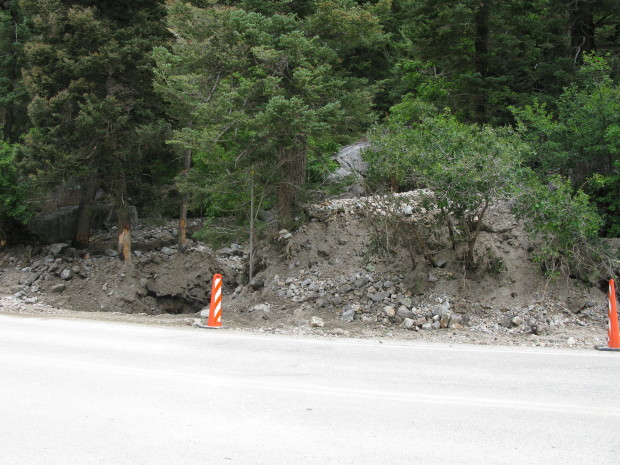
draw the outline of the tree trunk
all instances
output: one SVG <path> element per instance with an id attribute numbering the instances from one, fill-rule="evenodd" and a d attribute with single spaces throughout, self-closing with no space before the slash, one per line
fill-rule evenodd
<path id="1" fill-rule="evenodd" d="M 590 1 L 580 0 L 572 0 L 569 4 L 569 22 L 570 48 L 573 60 L 577 64 L 583 63 L 583 55 L 595 50 L 595 29 L 593 7 Z"/>
<path id="2" fill-rule="evenodd" d="M 305 149 L 300 149 L 297 147 L 305 147 L 305 144 L 301 143 L 295 147 L 287 149 L 281 148 L 278 154 L 279 164 L 282 176 L 277 188 L 278 192 L 278 209 L 282 227 L 289 227 L 293 221 L 297 209 L 299 189 L 305 181 L 306 175 L 306 154 Z"/>
<path id="3" fill-rule="evenodd" d="M 117 173 L 115 181 L 115 204 L 117 216 L 118 234 L 118 243 L 117 247 L 119 258 L 126 264 L 131 264 L 131 234 L 132 228 L 130 211 L 126 196 L 127 188 L 125 175 L 122 166 L 117 166 Z M 122 161 L 118 160 L 116 162 L 120 165 Z"/>
<path id="4" fill-rule="evenodd" d="M 486 121 L 487 107 L 487 102 L 486 89 L 484 82 L 488 75 L 489 59 L 489 30 L 490 0 L 484 0 L 479 3 L 475 16 L 475 35 L 474 42 L 475 54 L 474 61 L 476 73 L 480 76 L 481 84 L 476 91 L 474 98 L 474 118 L 476 122 L 482 123 Z"/>
<path id="5" fill-rule="evenodd" d="M 181 208 L 179 222 L 179 250 L 183 253 L 185 250 L 185 245 L 187 233 L 187 216 L 189 197 L 188 193 L 183 193 L 181 199 Z M 184 156 L 184 163 L 182 176 L 185 181 L 188 177 L 191 166 L 192 150 L 187 150 Z"/>
<path id="6" fill-rule="evenodd" d="M 118 250 L 119 258 L 126 264 L 131 264 L 131 219 L 128 205 L 124 205 L 118 208 L 117 207 L 118 227 Z"/>
<path id="7" fill-rule="evenodd" d="M 88 248 L 89 244 L 93 203 L 96 191 L 96 186 L 94 173 L 89 176 L 84 178 L 81 185 L 81 196 L 78 211 L 78 215 L 76 231 L 73 242 L 74 247 L 79 250 L 82 250 Z"/>

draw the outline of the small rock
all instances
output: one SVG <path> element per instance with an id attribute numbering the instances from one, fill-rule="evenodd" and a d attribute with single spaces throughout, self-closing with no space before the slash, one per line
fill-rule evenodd
<path id="1" fill-rule="evenodd" d="M 345 321 L 349 321 L 349 322 L 354 320 L 356 314 L 356 310 L 352 307 L 346 307 L 343 311 L 342 316 L 341 318 Z"/>
<path id="2" fill-rule="evenodd" d="M 324 326 L 324 322 L 322 318 L 315 316 L 314 315 L 311 319 L 310 324 L 311 327 L 316 328 L 323 328 Z"/>
<path id="3" fill-rule="evenodd" d="M 331 334 L 340 336 L 345 335 L 345 330 L 341 328 L 334 328 L 331 332 Z"/>
<path id="4" fill-rule="evenodd" d="M 410 318 L 405 318 L 403 321 L 403 325 L 404 329 L 411 330 L 417 330 L 417 327 L 414 320 Z"/>
<path id="5" fill-rule="evenodd" d="M 438 321 L 436 321 L 432 323 L 432 329 L 437 330 L 441 328 L 441 323 Z"/>
<path id="6" fill-rule="evenodd" d="M 161 253 L 168 256 L 171 256 L 177 253 L 178 252 L 174 249 L 168 248 L 169 247 L 164 247 L 161 249 Z"/>
<path id="7" fill-rule="evenodd" d="M 256 277 L 250 282 L 250 286 L 255 290 L 258 290 L 264 287 L 265 283 L 265 277 L 263 276 L 259 276 L 261 277 Z"/>
<path id="8" fill-rule="evenodd" d="M 459 330 L 463 330 L 464 329 L 463 325 L 462 325 L 458 323 L 452 323 L 450 326 L 451 329 Z"/>
<path id="9" fill-rule="evenodd" d="M 60 279 L 67 281 L 72 279 L 74 275 L 72 271 L 69 269 L 64 269 L 60 274 Z"/>
<path id="10" fill-rule="evenodd" d="M 116 250 L 110 249 L 106 249 L 103 254 L 109 257 L 113 258 L 118 256 L 118 252 Z"/>
<path id="11" fill-rule="evenodd" d="M 432 329 L 432 325 L 429 323 L 425 323 L 420 327 L 424 330 L 428 330 Z"/>
<path id="12" fill-rule="evenodd" d="M 396 316 L 396 310 L 391 306 L 385 306 L 383 309 L 383 311 L 387 317 L 392 318 Z"/>
<path id="13" fill-rule="evenodd" d="M 576 340 L 572 337 L 569 337 L 566 342 L 568 346 L 574 346 L 576 344 Z"/>
<path id="14" fill-rule="evenodd" d="M 59 256 L 63 251 L 69 247 L 69 245 L 65 243 L 55 243 L 50 246 L 50 252 L 55 256 Z"/>
<path id="15" fill-rule="evenodd" d="M 520 316 L 514 316 L 516 317 L 512 318 L 511 323 L 513 326 L 518 327 L 522 325 L 524 321 Z"/>
<path id="16" fill-rule="evenodd" d="M 381 302 L 387 297 L 387 293 L 385 292 L 378 292 L 371 295 L 370 298 L 373 302 Z"/>
<path id="17" fill-rule="evenodd" d="M 398 308 L 397 315 L 400 317 L 404 320 L 408 319 L 412 319 L 414 315 L 413 311 L 409 310 L 406 306 L 402 305 Z"/>
<path id="18" fill-rule="evenodd" d="M 435 283 L 439 281 L 439 278 L 438 278 L 431 274 L 429 274 L 428 277 L 428 281 L 431 283 Z"/>
<path id="19" fill-rule="evenodd" d="M 59 284 L 57 284 L 51 287 L 50 291 L 53 293 L 62 293 L 65 289 L 66 288 L 65 284 L 61 283 Z"/>

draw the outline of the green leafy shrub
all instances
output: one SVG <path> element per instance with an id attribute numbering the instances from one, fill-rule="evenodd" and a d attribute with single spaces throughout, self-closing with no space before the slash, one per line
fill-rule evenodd
<path id="1" fill-rule="evenodd" d="M 536 243 L 534 259 L 549 277 L 556 277 L 563 273 L 577 276 L 583 279 L 597 279 L 612 272 L 605 266 L 606 258 L 598 237 L 603 221 L 585 193 L 581 190 L 574 192 L 570 181 L 555 174 L 545 183 L 540 182 L 535 176 L 530 177 L 528 184 L 521 192 L 514 210 L 518 217 L 525 218 L 528 231 Z"/>
<path id="2" fill-rule="evenodd" d="M 419 121 L 403 124 L 400 113 L 397 119 L 375 129 L 370 136 L 372 148 L 365 153 L 370 166 L 371 181 L 396 179 L 400 183 L 429 189 L 424 200 L 425 208 L 436 215 L 447 228 L 454 249 L 465 244 L 463 256 L 468 267 L 476 268 L 475 247 L 488 208 L 493 201 L 513 191 L 519 179 L 521 162 L 530 148 L 511 129 L 463 124 L 452 115 L 445 113 L 430 115 L 428 104 L 410 107 L 420 109 Z"/>

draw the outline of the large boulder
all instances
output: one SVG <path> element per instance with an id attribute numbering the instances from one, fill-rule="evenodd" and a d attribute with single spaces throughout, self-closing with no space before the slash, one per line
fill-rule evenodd
<path id="1" fill-rule="evenodd" d="M 28 226 L 29 231 L 35 235 L 42 244 L 52 244 L 56 243 L 69 242 L 73 239 L 76 229 L 78 206 L 68 206 L 53 211 L 40 214 L 35 216 L 30 222 Z"/>
<path id="2" fill-rule="evenodd" d="M 362 151 L 368 147 L 369 143 L 364 141 L 343 147 L 333 158 L 339 165 L 338 169 L 328 177 L 328 181 L 335 182 L 339 181 L 351 175 L 365 176 L 368 170 L 368 165 L 362 158 Z"/>

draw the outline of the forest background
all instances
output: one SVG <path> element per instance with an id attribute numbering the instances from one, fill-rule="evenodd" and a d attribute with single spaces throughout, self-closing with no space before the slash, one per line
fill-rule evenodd
<path id="1" fill-rule="evenodd" d="M 231 221 L 241 227 L 249 221 L 251 199 L 276 216 L 278 227 L 292 227 L 300 221 L 303 203 L 330 190 L 324 179 L 336 168 L 331 157 L 343 145 L 367 136 L 369 140 L 367 189 L 394 192 L 429 186 L 435 194 L 426 199 L 454 242 L 465 243 L 464 263 L 475 269 L 474 245 L 488 204 L 500 196 L 513 199 L 515 213 L 527 220 L 539 246 L 535 257 L 549 273 L 586 268 L 601 261 L 595 243 L 601 236 L 616 237 L 620 234 L 620 59 L 620 2 L 616 0 L 490 0 L 266 1 L 262 0 L 120 1 L 11 0 L 0 3 L 0 229 L 3 241 L 21 234 L 20 224 L 27 223 L 51 193 L 69 189 L 79 192 L 80 203 L 74 238 L 76 248 L 87 248 L 95 211 L 104 204 L 117 215 L 120 259 L 131 260 L 131 206 L 146 218 L 180 216 L 179 243 L 183 247 L 187 214 Z M 201 235 L 207 238 L 215 228 L 207 228 Z"/>

